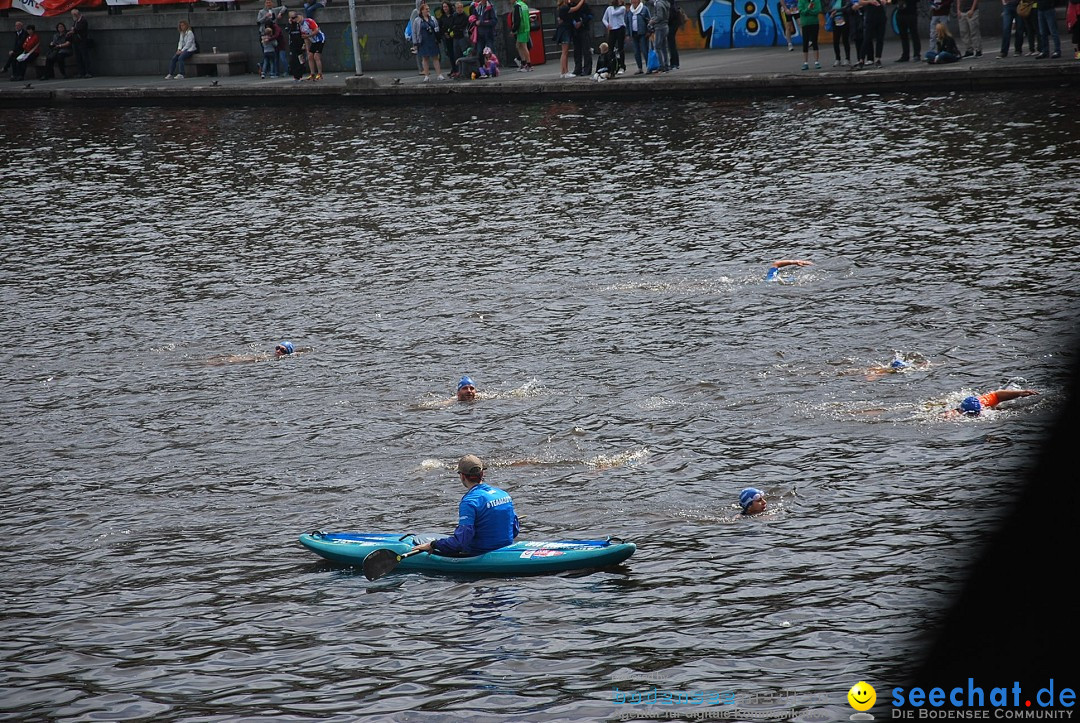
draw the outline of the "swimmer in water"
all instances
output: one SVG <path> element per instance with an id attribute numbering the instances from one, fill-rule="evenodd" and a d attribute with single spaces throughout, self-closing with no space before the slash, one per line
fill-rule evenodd
<path id="1" fill-rule="evenodd" d="M 764 281 L 768 282 L 775 281 L 781 283 L 788 283 L 779 277 L 779 270 L 784 267 L 791 266 L 808 266 L 813 265 L 811 261 L 794 259 L 787 259 L 783 260 L 777 260 L 772 263 L 769 268 Z"/>
<path id="2" fill-rule="evenodd" d="M 216 365 L 257 362 L 280 359 L 284 357 L 301 354 L 313 350 L 312 347 L 297 348 L 291 341 L 281 341 L 276 345 L 272 356 L 266 353 L 246 354 L 241 355 L 237 354 L 223 355 L 212 357 L 207 361 L 208 364 Z"/>
<path id="3" fill-rule="evenodd" d="M 767 507 L 767 503 L 764 492 L 756 488 L 750 488 L 742 489 L 739 496 L 739 504 L 742 509 L 740 514 L 744 516 L 752 516 L 764 512 Z"/>
<path id="4" fill-rule="evenodd" d="M 957 417 L 961 415 L 971 417 L 978 417 L 984 408 L 992 408 L 1003 402 L 1018 398 L 1026 397 L 1039 394 L 1035 391 L 1026 389 L 1000 389 L 975 396 L 969 396 L 963 399 L 957 408 L 947 411 L 946 417 Z"/>
<path id="5" fill-rule="evenodd" d="M 926 369 L 930 366 L 928 362 L 916 360 L 906 360 L 898 354 L 889 364 L 875 364 L 864 370 L 866 381 L 874 381 L 888 374 L 904 373 L 908 371 Z"/>
<path id="6" fill-rule="evenodd" d="M 459 381 L 457 385 L 456 398 L 459 401 L 475 401 L 477 392 L 475 385 L 472 379 L 468 376 L 463 376 Z"/>

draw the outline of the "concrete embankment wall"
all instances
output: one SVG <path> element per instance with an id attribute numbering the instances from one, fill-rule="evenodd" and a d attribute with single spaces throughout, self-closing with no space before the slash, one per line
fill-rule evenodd
<path id="1" fill-rule="evenodd" d="M 255 72 L 261 54 L 255 20 L 260 3 L 245 3 L 239 10 L 211 11 L 204 5 L 122 6 L 117 15 L 101 10 L 86 10 L 95 44 L 92 53 L 95 75 L 164 75 L 176 46 L 178 21 L 187 20 L 195 30 L 201 50 L 243 51 L 248 54 L 250 72 Z M 373 3 L 360 1 L 356 7 L 363 70 L 408 70 L 416 65 L 402 31 L 414 6 L 410 3 Z M 347 3 L 335 0 L 332 5 L 318 11 L 316 18 L 328 37 L 323 57 L 327 72 L 351 71 L 355 66 Z M 684 0 L 681 5 L 690 20 L 678 35 L 680 48 L 704 48 L 710 42 L 717 4 L 711 0 Z M 70 23 L 70 15 L 49 18 L 33 17 L 15 9 L 0 18 L 0 47 L 6 50 L 15 20 L 36 24 L 46 46 L 57 22 Z M 985 7 L 980 17 L 986 55 L 997 54 L 1000 34 L 1000 13 Z M 529 6 L 540 10 L 549 58 L 556 50 L 551 43 L 551 30 L 554 24 L 554 1 L 533 0 Z M 929 33 L 928 2 L 920 19 L 922 47 L 926 50 Z M 593 29 L 597 39 L 605 32 L 599 18 L 606 4 L 594 1 L 591 6 L 598 17 Z M 502 27 L 511 4 L 510 0 L 495 0 Z M 495 44 L 506 60 L 513 56 L 505 46 L 507 33 L 501 32 Z M 758 38 L 754 44 L 785 44 L 775 33 L 773 38 Z M 823 57 L 827 56 L 826 46 L 832 41 L 827 33 L 822 35 Z M 769 0 L 770 7 L 778 0 Z"/>

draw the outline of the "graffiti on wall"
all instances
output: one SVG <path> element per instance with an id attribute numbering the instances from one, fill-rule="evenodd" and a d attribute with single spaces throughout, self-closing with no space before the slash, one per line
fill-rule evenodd
<path id="1" fill-rule="evenodd" d="M 679 47 L 736 48 L 782 45 L 788 44 L 782 26 L 782 0 L 708 0 L 698 14 L 697 18 L 679 32 Z M 796 22 L 792 42 L 798 44 L 802 42 L 800 28 Z M 693 32 L 700 36 L 699 43 L 689 38 Z M 822 35 L 820 40 L 831 42 L 831 36 Z"/>

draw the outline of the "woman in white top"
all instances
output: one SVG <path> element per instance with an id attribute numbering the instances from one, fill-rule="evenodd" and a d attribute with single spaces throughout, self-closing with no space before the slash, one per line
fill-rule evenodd
<path id="1" fill-rule="evenodd" d="M 622 74 L 625 70 L 625 55 L 624 50 L 626 34 L 626 9 L 623 0 L 611 0 L 611 4 L 605 11 L 603 18 L 603 23 L 608 32 L 608 41 L 617 60 L 617 69 L 612 69 L 612 74 Z"/>
<path id="2" fill-rule="evenodd" d="M 187 21 L 180 21 L 178 25 L 179 37 L 176 53 L 171 57 L 169 72 L 164 79 L 184 79 L 184 62 L 196 53 L 196 45 L 195 36 Z"/>

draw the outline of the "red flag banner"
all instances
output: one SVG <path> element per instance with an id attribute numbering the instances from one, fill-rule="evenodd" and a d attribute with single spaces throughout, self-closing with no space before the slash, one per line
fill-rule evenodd
<path id="1" fill-rule="evenodd" d="M 66 14 L 72 9 L 77 7 L 82 8 L 100 7 L 105 4 L 103 0 L 0 0 L 0 10 L 16 9 L 32 15 L 48 17 Z"/>

